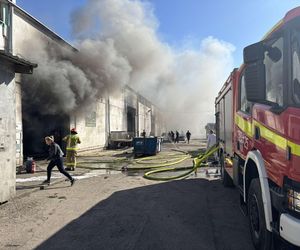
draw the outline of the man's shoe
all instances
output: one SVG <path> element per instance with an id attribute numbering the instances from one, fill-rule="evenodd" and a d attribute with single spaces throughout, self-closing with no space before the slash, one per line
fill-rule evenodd
<path id="1" fill-rule="evenodd" d="M 74 177 L 70 182 L 71 182 L 71 186 L 73 186 L 75 182 L 75 181 Z"/>
<path id="2" fill-rule="evenodd" d="M 72 169 L 68 167 L 64 169 L 67 171 L 70 171 Z"/>
<path id="3" fill-rule="evenodd" d="M 41 185 L 50 185 L 50 181 L 46 180 L 42 182 Z"/>

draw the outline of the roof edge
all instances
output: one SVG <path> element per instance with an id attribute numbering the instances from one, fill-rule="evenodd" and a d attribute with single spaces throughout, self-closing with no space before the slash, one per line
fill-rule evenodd
<path id="1" fill-rule="evenodd" d="M 10 5 L 14 7 L 14 11 L 18 12 L 16 13 L 18 14 L 25 18 L 32 23 L 38 27 L 51 38 L 56 41 L 72 50 L 76 52 L 78 52 L 78 49 L 73 46 L 60 36 L 45 25 L 41 22 L 35 18 L 30 14 L 14 3 L 10 0 L 7 0 L 7 1 Z"/>

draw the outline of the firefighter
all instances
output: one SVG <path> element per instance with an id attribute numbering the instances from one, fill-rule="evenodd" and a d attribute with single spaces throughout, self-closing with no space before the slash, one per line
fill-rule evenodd
<path id="1" fill-rule="evenodd" d="M 74 171 L 76 167 L 77 146 L 77 145 L 81 143 L 80 139 L 75 128 L 73 128 L 70 130 L 70 134 L 64 137 L 63 140 L 64 141 L 67 143 L 66 148 L 66 160 L 67 170 Z"/>

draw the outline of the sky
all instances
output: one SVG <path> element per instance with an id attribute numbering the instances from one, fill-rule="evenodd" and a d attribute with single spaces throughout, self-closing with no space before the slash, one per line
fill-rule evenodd
<path id="1" fill-rule="evenodd" d="M 88 103 L 92 103 L 105 91 L 113 92 L 123 88 L 126 83 L 146 97 L 160 108 L 167 123 L 168 130 L 191 131 L 193 135 L 203 135 L 205 125 L 215 120 L 214 100 L 233 68 L 238 67 L 242 62 L 243 48 L 260 40 L 285 14 L 289 10 L 297 6 L 297 0 L 253 0 L 249 1 L 231 0 L 215 0 L 211 1 L 189 0 L 65 0 L 17 0 L 17 4 L 52 30 L 79 49 L 79 55 L 70 56 L 69 61 L 63 61 L 55 57 L 37 40 L 28 39 L 25 51 L 31 51 L 25 58 L 38 62 L 39 66 L 35 71 L 36 79 L 36 90 L 29 93 L 44 91 L 42 96 L 56 96 L 57 107 L 50 103 L 38 105 L 46 107 L 45 112 L 69 112 Z M 37 101 L 38 96 L 30 99 Z M 41 98 L 42 102 L 50 98 Z"/>
<path id="2" fill-rule="evenodd" d="M 200 41 L 209 36 L 225 41 L 234 45 L 235 49 L 233 53 L 234 61 L 234 66 L 237 67 L 242 63 L 242 52 L 244 47 L 261 39 L 265 33 L 291 9 L 300 5 L 300 1 L 294 0 L 253 0 L 249 1 L 231 0 L 215 0 L 211 1 L 191 0 L 150 0 L 148 1 L 153 7 L 154 11 L 154 15 L 158 22 L 158 32 L 161 39 L 170 45 L 177 48 L 188 47 L 192 48 L 198 46 Z M 17 4 L 44 24 L 65 39 L 72 43 L 73 39 L 70 21 L 70 13 L 77 8 L 85 4 L 88 0 L 17 0 Z"/>

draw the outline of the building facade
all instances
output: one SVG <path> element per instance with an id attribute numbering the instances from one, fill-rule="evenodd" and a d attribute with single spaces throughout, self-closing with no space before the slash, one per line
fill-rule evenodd
<path id="1" fill-rule="evenodd" d="M 13 44 L 13 34 L 12 25 L 13 7 L 8 1 L 0 1 L 0 97 L 1 95 L 0 102 L 0 204 L 14 196 L 15 192 L 16 164 L 17 164 L 16 157 L 16 152 L 21 153 L 20 147 L 21 141 L 17 134 L 19 129 L 22 129 L 17 126 L 17 114 L 20 110 L 20 102 L 16 97 L 18 90 L 16 86 L 16 74 L 28 74 L 32 73 L 33 69 L 36 65 L 29 62 L 15 55 L 12 44 Z"/>

